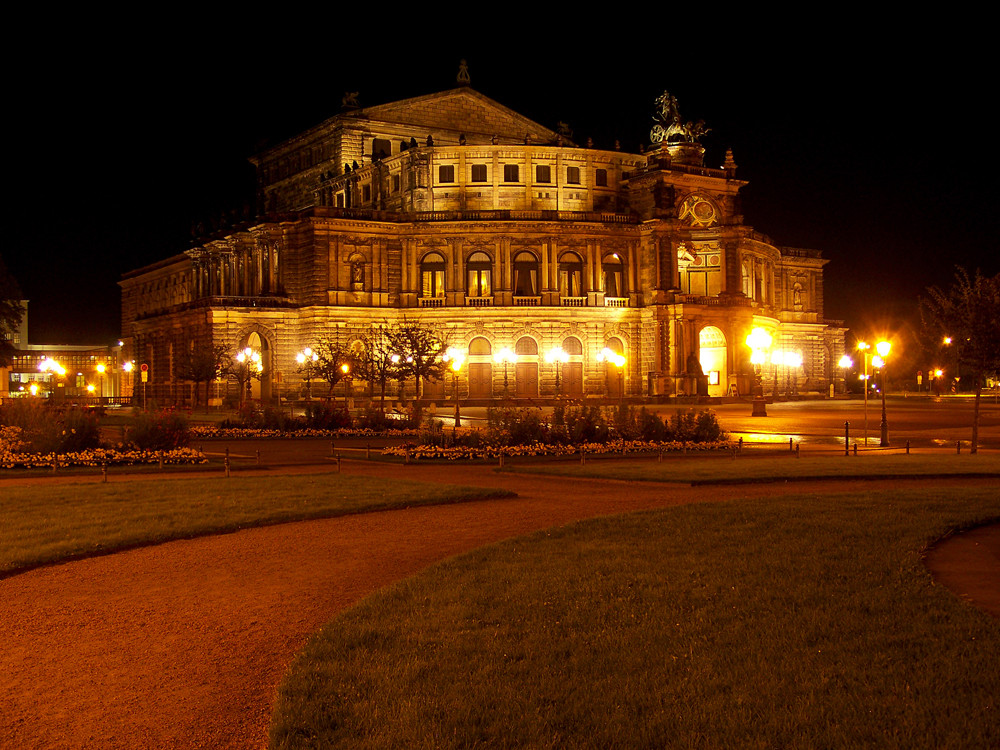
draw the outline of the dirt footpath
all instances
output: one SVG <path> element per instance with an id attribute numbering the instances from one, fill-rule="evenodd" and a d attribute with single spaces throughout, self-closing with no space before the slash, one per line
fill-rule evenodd
<path id="1" fill-rule="evenodd" d="M 290 661 L 311 633 L 344 609 L 370 593 L 445 558 L 505 538 L 598 515 L 740 496 L 772 496 L 777 492 L 835 492 L 870 487 L 870 483 L 781 484 L 719 489 L 589 480 L 574 482 L 570 492 L 565 479 L 497 474 L 482 467 L 436 466 L 393 466 L 345 461 L 343 472 L 403 476 L 418 480 L 505 487 L 518 492 L 518 498 L 385 512 L 253 529 L 226 535 L 177 542 L 31 571 L 0 582 L 0 748 L 264 748 L 274 692 Z"/>

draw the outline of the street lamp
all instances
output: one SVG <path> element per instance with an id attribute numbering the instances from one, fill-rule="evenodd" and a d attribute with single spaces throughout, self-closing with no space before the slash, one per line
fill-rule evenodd
<path id="1" fill-rule="evenodd" d="M 611 363 L 618 368 L 619 384 L 619 395 L 620 401 L 623 400 L 624 391 L 623 376 L 623 370 L 626 360 L 625 356 L 617 353 L 605 346 L 598 355 L 598 361 L 606 361 Z M 606 387 L 606 395 L 610 396 L 607 369 L 605 373 Z"/>
<path id="2" fill-rule="evenodd" d="M 547 353 L 545 358 L 547 362 L 555 364 L 556 372 L 556 376 L 555 387 L 557 398 L 561 396 L 560 383 L 561 366 L 569 361 L 570 355 L 561 348 L 557 346 L 550 349 Z"/>
<path id="3" fill-rule="evenodd" d="M 863 341 L 859 341 L 856 346 L 857 350 L 862 353 L 863 359 L 863 375 L 858 377 L 864 380 L 864 444 L 867 448 L 868 405 L 869 385 L 868 363 L 869 364 L 871 345 Z"/>
<path id="4" fill-rule="evenodd" d="M 508 363 L 516 363 L 517 357 L 515 353 L 508 347 L 503 347 L 494 354 L 494 361 L 498 363 L 503 363 L 504 367 L 504 396 L 507 397 L 508 393 Z"/>
<path id="5" fill-rule="evenodd" d="M 891 343 L 884 340 L 876 344 L 877 357 L 873 358 L 872 364 L 879 368 L 881 392 L 881 406 L 882 408 L 880 430 L 880 443 L 881 447 L 889 447 L 888 428 L 886 414 L 885 373 L 886 361 L 891 349 Z"/>
<path id="6" fill-rule="evenodd" d="M 340 367 L 345 383 L 345 407 L 350 408 L 350 392 L 351 388 L 350 367 L 349 363 L 345 362 Z"/>
<path id="7" fill-rule="evenodd" d="M 298 364 L 298 370 L 304 374 L 304 378 L 306 385 L 306 400 L 311 399 L 311 380 L 314 372 L 315 364 L 319 358 L 317 353 L 313 351 L 310 347 L 306 347 L 296 355 L 296 361 Z"/>
<path id="8" fill-rule="evenodd" d="M 448 362 L 453 375 L 453 384 L 455 404 L 455 409 L 454 426 L 456 430 L 460 423 L 460 407 L 459 392 L 457 382 L 457 376 L 464 362 L 464 353 L 460 350 L 454 347 L 448 347 L 443 357 L 443 361 Z"/>
<path id="9" fill-rule="evenodd" d="M 263 365 L 261 356 L 259 352 L 248 346 L 236 354 L 235 358 L 239 365 L 239 373 L 238 378 L 242 384 L 244 377 L 246 382 L 245 399 L 252 400 L 252 381 L 255 377 L 259 378 L 263 371 Z M 241 403 L 245 402 L 241 397 Z"/>
<path id="10" fill-rule="evenodd" d="M 844 354 L 839 360 L 838 365 L 841 369 L 843 374 L 842 378 L 844 382 L 844 386 L 845 396 L 847 393 L 847 388 L 846 384 L 847 376 L 847 371 L 853 367 L 854 363 L 852 359 L 849 355 Z"/>
<path id="11" fill-rule="evenodd" d="M 747 337 L 745 343 L 751 350 L 751 356 L 750 361 L 754 368 L 754 391 L 752 405 L 752 416 L 767 416 L 761 374 L 761 368 L 767 361 L 767 352 L 771 347 L 773 340 L 771 334 L 763 328 L 753 328 Z"/>
<path id="12" fill-rule="evenodd" d="M 102 363 L 98 363 L 95 368 L 99 375 L 100 391 L 100 396 L 103 397 L 105 392 L 104 383 L 104 377 L 106 370 L 106 366 Z"/>

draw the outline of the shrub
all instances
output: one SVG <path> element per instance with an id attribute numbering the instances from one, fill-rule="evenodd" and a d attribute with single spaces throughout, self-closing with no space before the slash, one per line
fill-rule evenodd
<path id="1" fill-rule="evenodd" d="M 38 453 L 60 453 L 83 450 L 98 447 L 100 443 L 98 425 L 96 415 L 87 411 L 76 409 L 61 411 L 45 402 L 34 399 L 17 399 L 0 407 L 0 424 L 20 428 L 22 441 L 25 452 Z"/>
<path id="2" fill-rule="evenodd" d="M 315 429 L 348 429 L 353 426 L 350 414 L 345 405 L 310 404 L 305 407 L 305 427 Z"/>
<path id="3" fill-rule="evenodd" d="M 175 448 L 186 447 L 191 440 L 186 415 L 173 410 L 165 410 L 158 412 L 137 412 L 125 432 L 125 441 L 141 450 L 167 450 Z"/>
<path id="4" fill-rule="evenodd" d="M 100 436 L 97 415 L 91 412 L 75 409 L 65 412 L 62 418 L 62 430 L 57 452 L 61 453 L 76 452 L 97 448 L 100 444 Z"/>

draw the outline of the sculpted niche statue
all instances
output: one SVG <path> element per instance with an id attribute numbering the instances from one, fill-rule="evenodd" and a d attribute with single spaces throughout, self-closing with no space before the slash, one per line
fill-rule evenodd
<path id="1" fill-rule="evenodd" d="M 710 132 L 702 119 L 695 123 L 689 121 L 685 124 L 680 117 L 677 99 L 666 91 L 656 99 L 655 103 L 657 108 L 653 118 L 656 123 L 650 131 L 650 139 L 654 144 L 663 142 L 674 143 L 680 142 L 695 143 L 699 142 L 700 137 Z"/>

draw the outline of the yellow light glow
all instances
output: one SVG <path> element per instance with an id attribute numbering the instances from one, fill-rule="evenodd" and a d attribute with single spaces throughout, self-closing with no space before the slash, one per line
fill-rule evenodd
<path id="1" fill-rule="evenodd" d="M 343 364 L 342 364 L 340 370 L 341 368 L 342 373 L 346 374 L 350 371 L 350 367 L 349 364 L 345 363 Z"/>
<path id="2" fill-rule="evenodd" d="M 746 340 L 746 345 L 753 350 L 767 350 L 771 348 L 773 341 L 771 334 L 765 329 L 757 327 L 752 329 Z"/>
<path id="3" fill-rule="evenodd" d="M 947 336 L 943 338 L 943 343 L 946 345 L 950 345 L 952 342 L 952 338 L 949 336 Z"/>
<path id="4" fill-rule="evenodd" d="M 86 389 L 88 393 L 93 394 L 95 390 L 95 386 L 91 384 L 86 385 Z"/>
<path id="5" fill-rule="evenodd" d="M 881 356 L 877 355 L 871 358 L 871 362 L 872 366 L 876 368 L 882 368 L 886 362 L 884 360 Z"/>
<path id="6" fill-rule="evenodd" d="M 943 371 L 940 369 L 936 369 L 934 372 L 934 376 L 938 378 L 939 378 L 943 375 Z"/>
<path id="7" fill-rule="evenodd" d="M 33 383 L 29 385 L 29 390 L 32 395 L 37 395 L 38 391 L 38 385 L 34 383 Z"/>
<path id="8" fill-rule="evenodd" d="M 131 373 L 134 367 L 134 363 L 131 361 L 127 361 L 122 365 L 124 372 Z"/>
<path id="9" fill-rule="evenodd" d="M 546 354 L 546 361 L 550 363 L 556 362 L 565 363 L 569 361 L 569 355 L 562 348 L 557 346 L 549 350 Z"/>
<path id="10" fill-rule="evenodd" d="M 891 343 L 887 341 L 883 340 L 876 345 L 876 349 L 880 357 L 884 360 L 888 355 L 891 349 Z"/>
<path id="11" fill-rule="evenodd" d="M 509 347 L 503 347 L 494 354 L 494 360 L 498 363 L 514 363 L 518 360 L 516 355 Z"/>
<path id="12" fill-rule="evenodd" d="M 838 365 L 844 369 L 848 369 L 854 366 L 854 362 L 849 356 L 845 354 L 840 359 Z"/>
<path id="13" fill-rule="evenodd" d="M 856 346 L 857 350 L 861 351 L 865 351 L 869 350 L 872 346 L 865 342 L 859 341 Z"/>
<path id="14" fill-rule="evenodd" d="M 97 372 L 103 375 L 106 371 L 106 367 L 103 363 L 99 363 L 96 367 Z"/>

